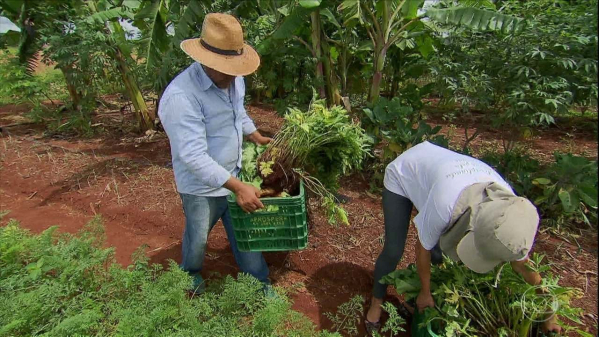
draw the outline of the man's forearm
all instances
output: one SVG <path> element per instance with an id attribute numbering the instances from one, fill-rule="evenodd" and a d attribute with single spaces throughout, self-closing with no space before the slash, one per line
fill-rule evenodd
<path id="1" fill-rule="evenodd" d="M 224 187 L 234 193 L 236 193 L 242 188 L 244 183 L 242 182 L 238 179 L 232 176 L 231 176 L 223 186 Z"/>
<path id="2" fill-rule="evenodd" d="M 430 251 L 424 249 L 419 241 L 417 241 L 416 250 L 416 262 L 417 270 L 421 283 L 421 292 L 426 292 L 430 293 L 431 264 L 431 256 Z"/>

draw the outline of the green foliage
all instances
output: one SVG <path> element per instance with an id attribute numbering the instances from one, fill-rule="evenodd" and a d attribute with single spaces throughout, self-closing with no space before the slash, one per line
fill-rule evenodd
<path id="1" fill-rule="evenodd" d="M 552 124 L 556 116 L 566 114 L 573 105 L 597 106 L 597 22 L 596 11 L 588 9 L 597 5 L 596 1 L 573 2 L 546 0 L 525 1 L 502 1 L 502 10 L 504 14 L 526 16 L 527 26 L 516 33 L 503 31 L 484 33 L 461 29 L 443 30 L 439 33 L 441 41 L 440 52 L 433 57 L 431 67 L 443 104 L 459 103 L 465 113 L 472 108 L 484 111 L 490 110 L 487 120 L 493 120 L 496 126 L 512 128 L 522 126 Z"/>
<path id="2" fill-rule="evenodd" d="M 444 136 L 436 134 L 441 130 L 441 126 L 432 127 L 423 120 L 419 110 L 415 110 L 413 106 L 417 106 L 422 104 L 420 100 L 413 99 L 396 97 L 390 100 L 382 97 L 375 103 L 371 103 L 362 110 L 366 118 L 362 118 L 363 125 L 375 144 L 383 144 L 381 153 L 376 156 L 376 162 L 370 166 L 373 176 L 371 187 L 375 188 L 382 184 L 384 169 L 392 160 L 411 147 L 427 140 L 444 147 L 448 147 L 448 140 Z"/>
<path id="3" fill-rule="evenodd" d="M 441 24 L 450 24 L 454 26 L 463 26 L 475 31 L 482 31 L 486 30 L 495 31 L 503 33 L 515 33 L 524 29 L 526 24 L 524 20 L 512 16 L 501 14 L 486 10 L 470 7 L 453 7 L 455 8 L 440 9 L 432 8 L 425 11 L 425 16 Z"/>
<path id="4" fill-rule="evenodd" d="M 100 218 L 95 218 L 78 235 L 58 234 L 55 226 L 36 236 L 21 228 L 14 220 L 0 230 L 0 336 L 28 336 L 32 335 L 61 336 L 71 335 L 172 336 L 334 336 L 326 332 L 318 333 L 306 317 L 291 310 L 291 304 L 284 294 L 266 297 L 262 291 L 263 285 L 254 278 L 241 274 L 236 281 L 230 276 L 210 283 L 205 294 L 189 298 L 186 291 L 192 284 L 191 277 L 172 262 L 168 270 L 162 270 L 162 265 L 150 265 L 142 250 L 137 252 L 135 262 L 124 270 L 114 262 L 113 249 L 102 249 L 103 230 Z"/>
<path id="5" fill-rule="evenodd" d="M 543 321 L 550 310 L 561 317 L 580 324 L 581 310 L 570 306 L 571 299 L 582 296 L 581 291 L 575 288 L 563 287 L 558 284 L 559 278 L 551 273 L 549 265 L 542 263 L 543 257 L 535 254 L 531 259 L 533 270 L 545 274 L 542 285 L 532 287 L 517 273 L 513 270 L 509 263 L 497 267 L 493 273 L 479 274 L 472 271 L 462 264 L 446 259 L 442 265 L 434 266 L 431 272 L 431 291 L 436 304 L 435 308 L 426 310 L 426 324 L 438 325 L 438 329 L 447 336 L 527 336 L 533 324 Z M 398 293 L 404 295 L 407 300 L 416 298 L 420 291 L 420 283 L 415 264 L 406 269 L 398 270 L 384 277 L 381 282 L 395 286 Z M 566 331 L 584 332 L 560 322 Z M 544 294 L 536 293 L 540 289 Z"/>
<path id="6" fill-rule="evenodd" d="M 513 188 L 518 195 L 524 196 L 534 202 L 539 209 L 541 215 L 542 223 L 551 227 L 560 227 L 564 225 L 574 225 L 582 223 L 592 227 L 596 226 L 597 218 L 597 200 L 598 196 L 597 162 L 586 158 L 558 152 L 554 153 L 555 160 L 552 164 L 544 166 L 521 150 L 517 150 L 500 153 L 496 151 L 485 153 L 481 159 L 496 169 Z"/>
<path id="7" fill-rule="evenodd" d="M 1 51 L 0 54 L 2 61 L 0 61 L 0 80 L 3 84 L 0 88 L 0 104 L 10 104 L 31 103 L 38 106 L 42 100 L 50 100 L 50 95 L 55 99 L 64 99 L 66 94 L 64 87 L 64 78 L 59 71 L 51 70 L 41 74 L 30 75 L 27 70 L 10 51 Z"/>
<path id="8" fill-rule="evenodd" d="M 325 313 L 325 315 L 333 324 L 333 329 L 337 332 L 350 336 L 358 336 L 358 324 L 360 324 L 362 318 L 364 298 L 360 295 L 356 295 L 347 302 L 340 305 L 336 313 Z"/>
<path id="9" fill-rule="evenodd" d="M 494 168 L 510 185 L 518 195 L 525 196 L 534 199 L 533 188 L 534 188 L 533 181 L 541 168 L 539 162 L 528 155 L 524 150 L 517 148 L 516 150 L 500 153 L 496 149 L 490 152 L 484 153 L 480 159 Z"/>
<path id="10" fill-rule="evenodd" d="M 537 178 L 532 181 L 533 185 L 542 191 L 534 200 L 547 220 L 552 220 L 559 224 L 568 220 L 582 221 L 593 228 L 596 224 L 597 219 L 598 181 L 597 174 L 598 166 L 597 161 L 592 161 L 585 158 L 568 154 L 554 153 L 555 162 Z"/>
<path id="11" fill-rule="evenodd" d="M 360 168 L 365 157 L 368 153 L 369 143 L 364 131 L 359 125 L 351 120 L 346 110 L 339 106 L 326 107 L 324 100 L 313 100 L 308 111 L 304 112 L 296 108 L 289 108 L 289 112 L 285 116 L 285 123 L 273 141 L 259 158 L 257 163 L 274 162 L 270 167 L 275 171 L 269 174 L 269 179 L 284 181 L 290 181 L 289 176 L 297 176 L 305 182 L 307 188 L 322 199 L 322 203 L 328 214 L 330 222 L 339 221 L 348 224 L 346 212 L 336 205 L 333 193 L 339 188 L 339 179 Z M 266 183 L 266 176 L 262 176 Z M 272 181 L 267 184 L 272 186 Z"/>
<path id="12" fill-rule="evenodd" d="M 242 181 L 247 182 L 259 189 L 261 188 L 262 180 L 258 171 L 257 166 L 257 160 L 260 155 L 266 150 L 266 146 L 259 146 L 254 143 L 250 142 L 244 142 L 243 146 L 242 159 L 242 165 L 239 176 Z"/>
<path id="13" fill-rule="evenodd" d="M 391 336 L 395 336 L 399 334 L 399 332 L 406 331 L 403 327 L 406 323 L 404 318 L 399 314 L 396 307 L 389 302 L 385 302 L 382 307 L 389 315 L 388 319 L 386 320 L 385 324 L 381 330 L 383 332 L 387 332 L 387 331 L 391 332 Z"/>
<path id="14" fill-rule="evenodd" d="M 284 165 L 285 167 L 300 168 L 321 181 L 327 188 L 334 191 L 338 188 L 339 178 L 361 168 L 362 162 L 368 151 L 369 145 L 363 129 L 349 118 L 346 110 L 339 106 L 327 108 L 323 99 L 312 102 L 308 111 L 303 112 L 295 108 L 289 108 L 289 112 L 285 117 L 285 123 L 273 144 L 273 148 L 280 147 L 283 161 L 292 165 Z"/>

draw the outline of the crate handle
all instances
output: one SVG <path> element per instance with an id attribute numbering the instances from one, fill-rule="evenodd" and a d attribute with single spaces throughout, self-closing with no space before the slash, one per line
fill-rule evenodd
<path id="1" fill-rule="evenodd" d="M 278 214 L 278 210 L 276 211 L 268 211 L 264 208 L 265 209 L 259 209 L 253 212 L 253 214 L 268 215 L 274 215 Z"/>

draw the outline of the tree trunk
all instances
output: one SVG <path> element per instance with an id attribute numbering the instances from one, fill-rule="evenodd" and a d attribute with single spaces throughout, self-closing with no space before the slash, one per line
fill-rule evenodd
<path id="1" fill-rule="evenodd" d="M 69 75 L 68 70 L 65 69 L 61 67 L 60 69 L 65 79 L 65 81 L 73 106 L 73 110 L 78 110 L 81 100 L 81 94 L 77 91 L 75 86 L 73 85 Z"/>
<path id="2" fill-rule="evenodd" d="M 323 53 L 324 75 L 326 83 L 325 87 L 327 95 L 327 100 L 329 105 L 341 105 L 341 96 L 339 92 L 338 85 L 338 80 L 333 68 L 333 63 L 331 58 L 329 46 L 327 42 L 323 39 L 321 40 Z"/>
<path id="3" fill-rule="evenodd" d="M 316 78 L 318 87 L 317 89 L 320 97 L 325 98 L 326 94 L 324 86 L 323 65 L 322 55 L 321 40 L 321 25 L 319 9 L 311 13 L 312 33 L 311 31 L 312 42 L 312 46 L 315 56 L 317 60 L 316 73 Z"/>
<path id="4" fill-rule="evenodd" d="M 131 100 L 135 110 L 139 126 L 142 131 L 153 129 L 154 127 L 155 114 L 149 111 L 137 82 L 129 69 L 125 59 L 119 47 L 116 45 L 114 56 L 126 90 L 128 95 Z"/>
<path id="5" fill-rule="evenodd" d="M 374 62 L 375 70 L 373 76 L 372 83 L 369 96 L 369 102 L 376 102 L 380 96 L 380 88 L 382 80 L 382 71 L 385 63 L 387 48 L 383 46 L 380 51 L 375 52 L 375 58 Z"/>

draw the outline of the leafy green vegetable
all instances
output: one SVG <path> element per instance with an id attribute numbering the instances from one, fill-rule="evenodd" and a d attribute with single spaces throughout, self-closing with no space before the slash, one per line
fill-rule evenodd
<path id="1" fill-rule="evenodd" d="M 550 268 L 547 264 L 542 264 L 543 256 L 534 253 L 531 259 L 533 269 L 546 274 L 540 286 L 531 286 L 518 274 L 514 271 L 509 263 L 497 267 L 495 273 L 479 274 L 470 270 L 464 265 L 446 258 L 442 265 L 433 267 L 431 274 L 431 291 L 437 305 L 435 309 L 426 311 L 426 322 L 442 322 L 441 327 L 446 336 L 527 336 L 533 322 L 542 322 L 549 309 L 561 317 L 580 323 L 581 310 L 570 306 L 571 298 L 583 296 L 579 289 L 559 286 L 559 277 L 553 275 L 549 272 Z M 393 285 L 399 294 L 404 294 L 406 301 L 418 297 L 421 287 L 415 264 L 405 269 L 394 271 L 382 279 L 381 283 Z M 561 322 L 566 331 L 580 331 Z M 537 295 L 537 289 L 543 289 L 545 294 Z"/>
<path id="2" fill-rule="evenodd" d="M 167 271 L 158 264 L 152 265 L 141 249 L 134 254 L 135 262 L 124 270 L 114 259 L 114 249 L 103 249 L 101 218 L 96 217 L 77 236 L 56 233 L 56 226 L 34 236 L 22 228 L 13 220 L 6 226 L 0 228 L 0 336 L 185 336 L 340 336 L 325 331 L 318 332 L 308 318 L 291 309 L 291 303 L 283 293 L 268 297 L 264 295 L 263 284 L 253 277 L 241 274 L 236 281 L 231 275 L 221 280 L 210 281 L 205 293 L 190 298 L 187 293 L 192 283 L 191 277 L 172 261 Z"/>

